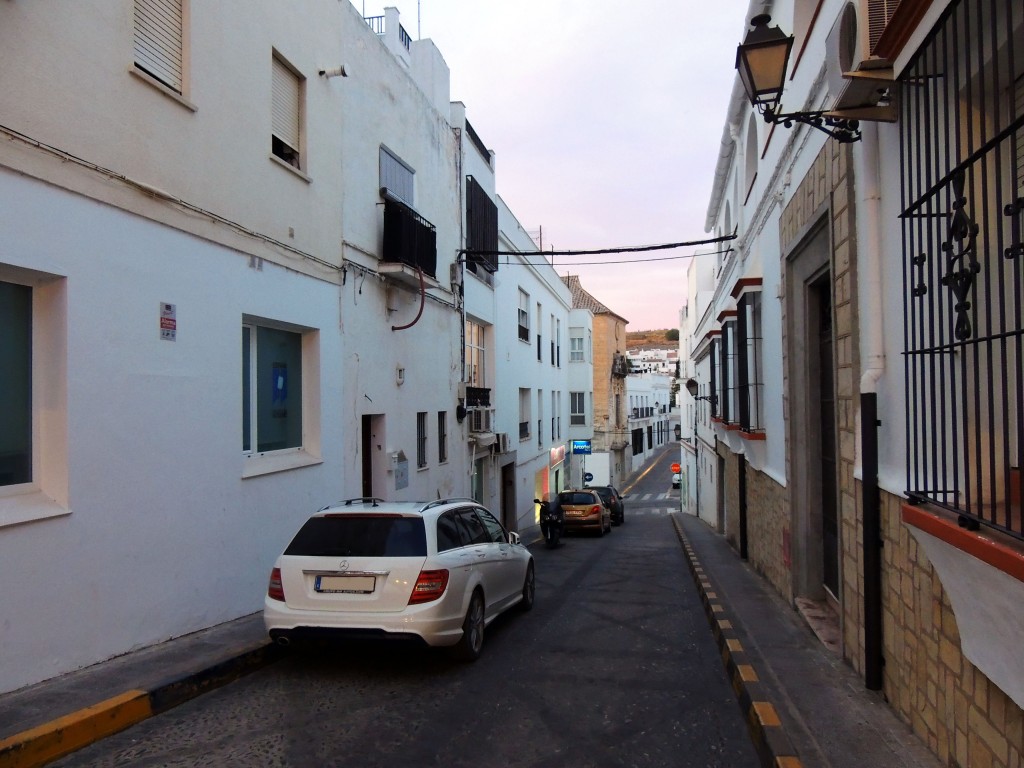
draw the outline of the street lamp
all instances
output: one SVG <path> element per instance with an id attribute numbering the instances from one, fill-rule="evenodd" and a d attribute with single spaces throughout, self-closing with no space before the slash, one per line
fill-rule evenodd
<path id="1" fill-rule="evenodd" d="M 770 15 L 761 13 L 750 20 L 751 28 L 737 50 L 736 67 L 748 99 L 770 125 L 781 123 L 788 129 L 796 122 L 808 125 L 827 134 L 842 143 L 853 143 L 861 138 L 858 121 L 834 117 L 823 111 L 780 113 L 779 109 L 790 55 L 794 38 L 785 34 L 776 26 L 769 27 Z"/>

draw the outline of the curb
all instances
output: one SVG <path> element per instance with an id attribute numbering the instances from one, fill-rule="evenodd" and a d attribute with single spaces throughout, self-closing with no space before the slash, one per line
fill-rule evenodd
<path id="1" fill-rule="evenodd" d="M 674 513 L 671 518 L 687 559 L 688 565 L 701 597 L 706 615 L 719 648 L 723 663 L 746 720 L 762 768 L 802 768 L 803 764 L 784 731 L 777 711 L 768 699 L 766 690 L 760 681 L 756 670 L 735 633 L 730 616 L 701 565 L 677 517 Z"/>
<path id="2" fill-rule="evenodd" d="M 202 694 L 224 685 L 278 660 L 284 654 L 279 647 L 266 640 L 257 645 L 240 649 L 224 660 L 196 672 L 160 681 L 150 691 L 133 689 L 33 728 L 0 740 L 0 768 L 38 768 L 153 716 L 164 712 Z"/>

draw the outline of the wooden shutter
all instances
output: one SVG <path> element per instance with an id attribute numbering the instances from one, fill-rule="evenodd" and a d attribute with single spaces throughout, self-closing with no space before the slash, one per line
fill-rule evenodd
<path id="1" fill-rule="evenodd" d="M 183 86 L 183 23 L 182 0 L 136 0 L 134 7 L 134 53 L 136 66 L 180 94 Z"/>
<path id="2" fill-rule="evenodd" d="M 272 134 L 296 152 L 299 152 L 300 122 L 300 85 L 299 78 L 281 61 L 275 56 L 273 60 L 272 83 Z"/>

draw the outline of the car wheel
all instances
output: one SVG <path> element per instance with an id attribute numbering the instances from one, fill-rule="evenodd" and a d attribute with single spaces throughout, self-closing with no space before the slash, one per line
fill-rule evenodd
<path id="1" fill-rule="evenodd" d="M 463 623 L 463 633 L 462 637 L 452 650 L 453 656 L 462 661 L 474 661 L 479 658 L 482 648 L 485 624 L 484 619 L 484 601 L 478 590 L 473 595 Z"/>
<path id="2" fill-rule="evenodd" d="M 535 599 L 535 575 L 534 566 L 531 561 L 528 566 L 522 591 L 522 599 L 519 604 L 520 611 L 530 611 L 533 607 Z"/>

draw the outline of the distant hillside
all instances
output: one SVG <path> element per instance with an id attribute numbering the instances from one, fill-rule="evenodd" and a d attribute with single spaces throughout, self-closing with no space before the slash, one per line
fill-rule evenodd
<path id="1" fill-rule="evenodd" d="M 666 336 L 670 329 L 661 329 L 657 330 L 635 331 L 627 331 L 627 349 L 654 348 L 678 348 L 678 340 L 672 341 L 667 340 Z"/>

